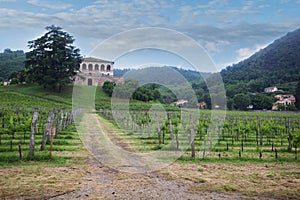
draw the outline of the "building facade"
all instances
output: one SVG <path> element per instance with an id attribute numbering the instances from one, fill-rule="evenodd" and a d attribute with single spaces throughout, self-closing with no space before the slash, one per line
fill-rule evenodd
<path id="1" fill-rule="evenodd" d="M 276 87 L 268 87 L 264 89 L 265 94 L 266 93 L 271 93 L 279 91 L 277 90 L 279 89 L 275 86 Z"/>
<path id="2" fill-rule="evenodd" d="M 80 65 L 80 71 L 76 79 L 76 84 L 81 85 L 92 85 L 94 86 L 103 85 L 104 81 L 102 80 L 109 81 L 116 81 L 114 77 L 113 76 L 113 66 L 114 62 L 100 59 L 91 57 L 85 57 Z"/>

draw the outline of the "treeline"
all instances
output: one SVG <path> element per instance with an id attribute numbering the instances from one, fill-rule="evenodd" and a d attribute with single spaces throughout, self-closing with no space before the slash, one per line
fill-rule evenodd
<path id="1" fill-rule="evenodd" d="M 123 84 L 118 84 L 116 87 L 116 83 L 112 82 L 106 81 L 103 86 L 103 90 L 107 95 L 111 97 L 114 91 L 114 97 L 128 99 L 133 99 L 143 101 L 151 101 L 162 100 L 161 98 L 161 94 L 159 90 L 159 85 L 155 84 L 149 84 L 141 86 L 140 87 L 138 81 L 132 79 L 126 79 Z"/>
<path id="2" fill-rule="evenodd" d="M 12 51 L 11 49 L 6 49 L 2 52 L 4 53 L 0 53 L 0 82 L 8 79 L 13 77 L 10 77 L 10 75 L 14 72 L 15 78 L 17 73 L 17 72 L 24 69 L 25 53 L 21 50 Z"/>

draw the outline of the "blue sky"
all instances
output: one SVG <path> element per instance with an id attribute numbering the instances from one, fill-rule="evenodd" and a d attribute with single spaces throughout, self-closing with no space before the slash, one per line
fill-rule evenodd
<path id="1" fill-rule="evenodd" d="M 188 1 L 170 0 L 122 0 L 84 0 L 80 1 L 68 0 L 0 0 L 0 52 L 6 48 L 27 50 L 27 41 L 35 39 L 45 33 L 45 27 L 52 24 L 60 26 L 66 31 L 73 35 L 76 40 L 75 45 L 80 48 L 83 55 L 88 55 L 98 44 L 114 35 L 131 29 L 147 27 L 157 27 L 171 29 L 187 35 L 201 45 L 219 69 L 240 61 L 284 35 L 288 32 L 300 28 L 300 0 L 258 0 L 254 1 L 214 0 L 192 0 Z M 154 52 L 155 58 L 144 55 L 150 53 L 146 51 L 134 52 L 136 61 L 140 58 L 140 62 L 133 62 L 134 55 L 130 52 L 116 62 L 116 67 L 127 67 L 145 62 L 146 63 L 157 62 L 179 66 L 186 65 L 186 62 L 168 55 L 164 52 L 160 57 L 159 51 Z"/>

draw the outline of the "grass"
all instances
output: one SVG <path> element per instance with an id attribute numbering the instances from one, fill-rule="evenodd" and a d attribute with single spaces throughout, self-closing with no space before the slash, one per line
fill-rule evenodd
<path id="1" fill-rule="evenodd" d="M 57 93 L 57 91 L 47 90 L 39 86 L 35 85 L 10 85 L 12 86 L 4 87 L 0 87 L 0 91 L 13 93 L 17 95 L 23 95 L 27 97 L 36 98 L 40 100 L 58 104 L 61 105 L 68 106 L 66 105 L 71 106 L 72 104 L 72 94 L 73 88 L 71 85 L 67 86 L 63 89 L 61 93 Z M 19 100 L 18 99 L 16 103 L 22 104 L 23 103 Z"/>

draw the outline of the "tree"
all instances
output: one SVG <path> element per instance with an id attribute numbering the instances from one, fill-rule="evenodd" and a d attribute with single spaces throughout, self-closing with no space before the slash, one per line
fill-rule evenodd
<path id="1" fill-rule="evenodd" d="M 265 109 L 269 110 L 272 109 L 273 101 L 272 97 L 266 95 L 264 94 L 258 93 L 250 96 L 251 102 L 252 106 L 253 104 L 253 109 L 257 110 L 261 110 Z"/>
<path id="2" fill-rule="evenodd" d="M 296 88 L 296 96 L 295 94 L 296 101 L 295 105 L 298 110 L 300 110 L 300 82 L 299 80 Z"/>
<path id="3" fill-rule="evenodd" d="M 110 97 L 112 96 L 113 91 L 116 84 L 115 82 L 105 81 L 102 88 L 105 93 Z"/>
<path id="4" fill-rule="evenodd" d="M 244 94 L 236 94 L 233 98 L 234 103 L 234 107 L 239 110 L 247 110 L 247 108 L 251 102 L 250 99 L 250 97 L 248 95 Z"/>
<path id="5" fill-rule="evenodd" d="M 32 50 L 26 54 L 25 68 L 29 79 L 33 82 L 37 83 L 45 88 L 49 87 L 53 89 L 57 87 L 60 93 L 62 88 L 62 87 L 71 82 L 71 78 L 75 76 L 78 69 L 79 71 L 80 64 L 82 59 L 79 53 L 80 50 L 76 48 L 72 45 L 74 41 L 73 37 L 66 32 L 62 31 L 62 28 L 53 25 L 46 27 L 47 33 L 41 37 L 35 40 L 28 42 L 28 47 Z"/>
<path id="6" fill-rule="evenodd" d="M 233 99 L 229 98 L 227 98 L 227 108 L 228 110 L 232 110 L 233 108 L 234 103 Z"/>

